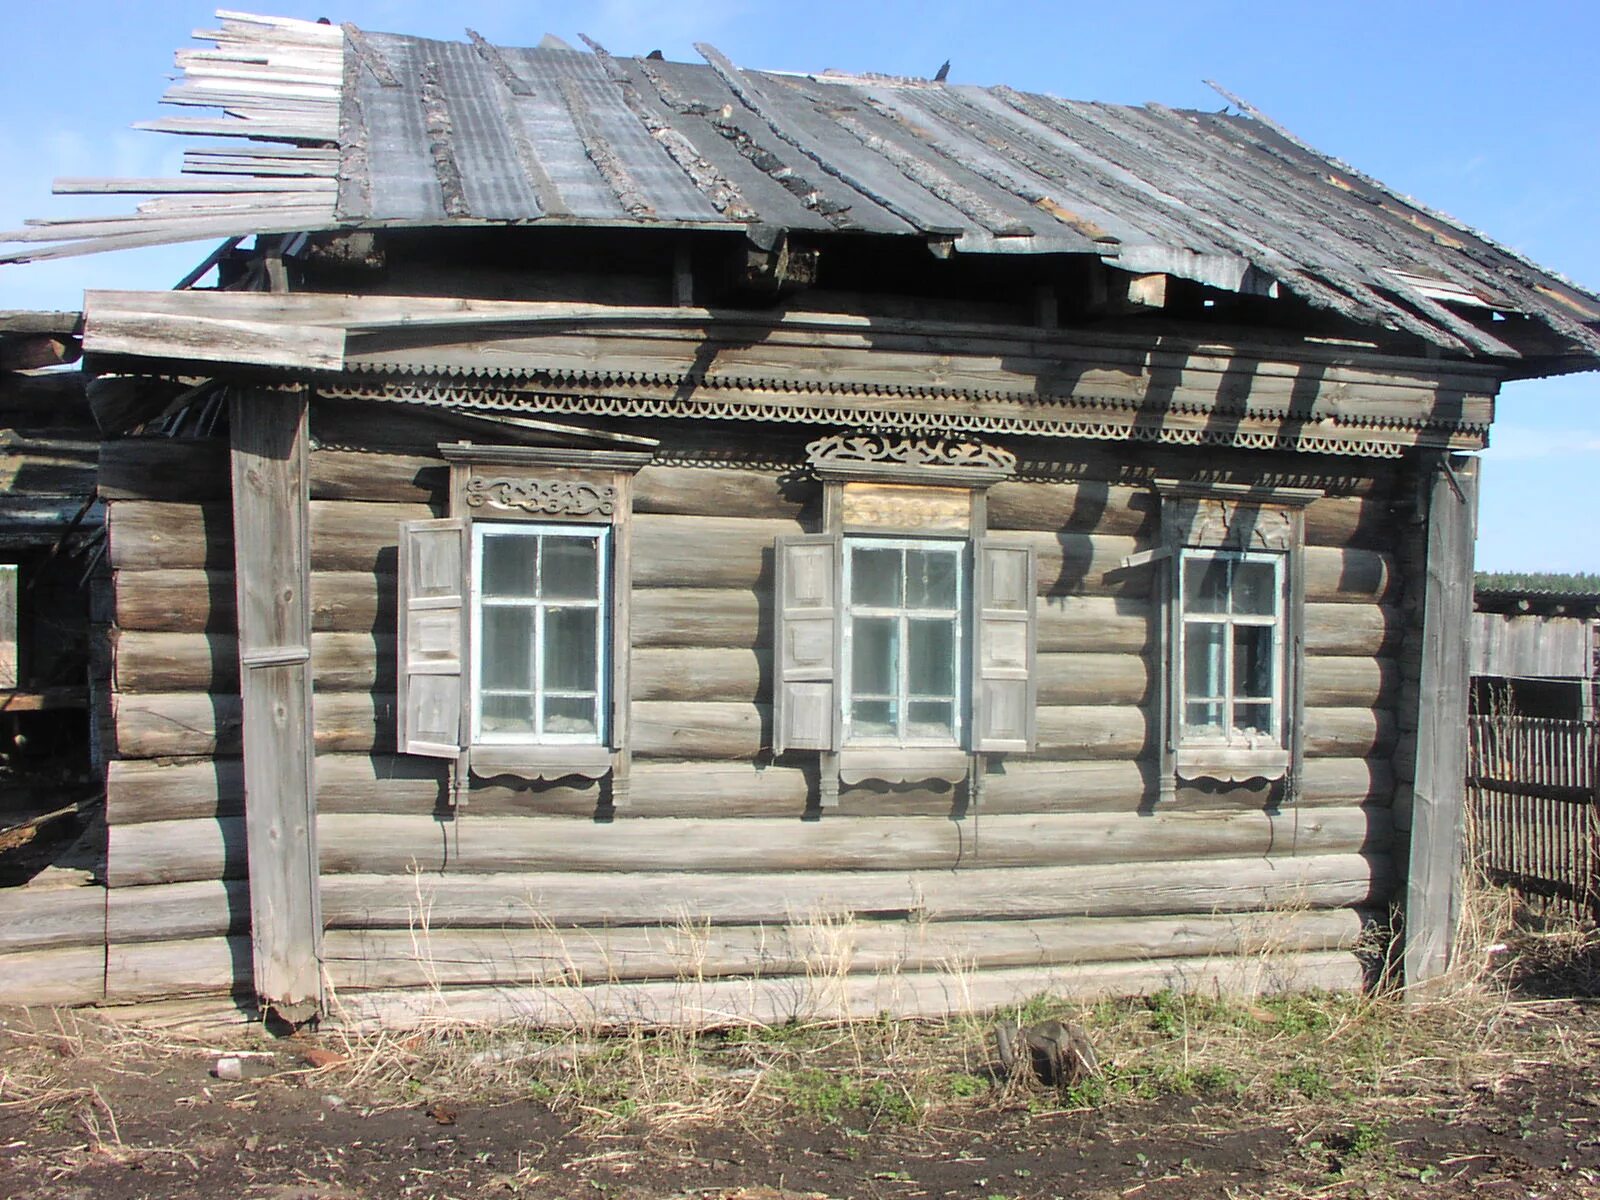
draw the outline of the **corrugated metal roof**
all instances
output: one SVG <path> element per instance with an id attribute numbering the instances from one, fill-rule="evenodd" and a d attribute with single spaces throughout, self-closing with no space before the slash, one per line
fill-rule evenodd
<path id="1" fill-rule="evenodd" d="M 1133 272 L 1161 272 L 1230 290 L 1270 294 L 1277 288 L 1349 318 L 1408 332 L 1455 353 L 1514 359 L 1518 352 L 1468 316 L 1489 309 L 1529 315 L 1592 356 L 1600 353 L 1600 298 L 1305 146 L 1264 117 L 1068 101 L 1013 90 L 890 77 L 780 74 L 743 69 L 703 44 L 704 65 L 615 57 L 600 49 L 494 47 L 469 30 L 466 42 L 445 42 L 281 19 L 224 14 L 216 51 L 179 56 L 187 76 L 167 98 L 190 104 L 210 99 L 226 107 L 226 118 L 146 126 L 250 138 L 243 148 L 198 149 L 185 160 L 191 194 L 166 195 L 142 205 L 137 220 L 66 222 L 0 236 L 0 262 L 200 237 L 392 224 L 436 226 L 506 222 L 846 231 L 951 241 L 959 253 L 1089 254 Z"/>

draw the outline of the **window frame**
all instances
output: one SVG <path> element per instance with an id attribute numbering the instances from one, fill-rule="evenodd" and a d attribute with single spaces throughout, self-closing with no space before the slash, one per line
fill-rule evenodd
<path id="1" fill-rule="evenodd" d="M 1285 686 L 1288 675 L 1288 585 L 1287 552 L 1243 550 L 1219 547 L 1182 547 L 1176 557 L 1176 621 L 1173 674 L 1178 747 L 1213 746 L 1256 750 L 1265 744 L 1285 748 Z M 1269 564 L 1273 568 L 1272 614 L 1240 614 L 1234 613 L 1231 574 L 1227 613 L 1217 614 L 1190 611 L 1187 565 L 1202 560 Z M 1188 685 L 1187 636 L 1190 625 L 1220 625 L 1225 631 L 1225 647 L 1222 657 L 1225 680 L 1220 699 L 1225 712 L 1220 735 L 1201 732 L 1211 726 L 1194 727 L 1188 719 L 1189 705 L 1200 702 L 1191 698 Z M 1268 733 L 1253 733 L 1239 728 L 1232 718 L 1236 703 L 1262 703 L 1259 697 L 1240 698 L 1234 683 L 1235 629 L 1240 626 L 1272 629 L 1272 688 L 1265 699 L 1269 706 Z"/>
<path id="2" fill-rule="evenodd" d="M 471 554 L 468 581 L 468 632 L 469 662 L 466 669 L 469 747 L 566 746 L 607 746 L 611 722 L 611 662 L 613 570 L 612 526 L 577 522 L 549 523 L 475 520 L 470 523 Z M 532 607 L 535 612 L 533 643 L 533 700 L 537 730 L 531 735 L 514 733 L 499 734 L 483 730 L 483 699 L 486 693 L 481 678 L 485 598 L 483 586 L 484 542 L 489 537 L 597 539 L 597 594 L 594 602 L 550 604 L 541 596 L 526 602 L 505 601 L 489 603 L 488 607 Z M 552 607 L 593 607 L 596 613 L 595 730 L 592 734 L 553 734 L 543 730 L 546 692 L 543 677 L 544 653 L 543 629 L 546 611 Z M 542 557 L 539 567 L 542 591 Z"/>
<path id="3" fill-rule="evenodd" d="M 972 548 L 971 538 L 904 537 L 851 534 L 844 535 L 839 602 L 841 659 L 840 674 L 841 747 L 845 750 L 866 749 L 963 749 L 967 746 L 972 665 L 970 648 Z M 955 603 L 951 609 L 914 609 L 904 604 L 893 607 L 855 604 L 852 600 L 855 550 L 875 548 L 904 551 L 937 548 L 953 554 L 957 563 Z M 898 621 L 900 652 L 894 700 L 898 703 L 898 737 L 853 734 L 855 622 L 856 616 L 893 617 Z M 909 720 L 909 707 L 915 698 L 910 691 L 909 623 L 916 617 L 950 619 L 954 629 L 952 683 L 952 734 L 947 738 L 908 737 L 904 732 Z M 903 597 L 906 577 L 902 556 L 901 584 Z"/>

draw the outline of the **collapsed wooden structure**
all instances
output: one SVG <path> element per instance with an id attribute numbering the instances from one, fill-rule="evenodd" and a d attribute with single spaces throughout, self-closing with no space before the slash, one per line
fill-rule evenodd
<path id="1" fill-rule="evenodd" d="M 78 912 L 0 895 L 10 937 L 0 997 L 121 1001 L 237 990 L 286 1016 L 407 1021 L 436 1012 L 542 1020 L 733 1020 L 988 1007 L 1037 992 L 1358 985 L 1376 960 L 1363 938 L 1398 932 L 1407 981 L 1424 984 L 1448 965 L 1459 867 L 1476 462 L 1504 379 L 1594 367 L 1600 299 L 1301 144 L 1265 118 L 1089 104 L 926 80 L 755 73 L 702 46 L 705 67 L 577 50 L 448 43 L 225 13 L 168 99 L 226 110 L 157 127 L 239 139 L 190 151 L 179 181 L 69 182 L 66 190 L 156 193 L 131 217 L 41 224 L 0 239 L 0 260 L 217 236 L 216 288 L 87 295 L 84 350 L 109 436 L 99 462 L 116 592 L 106 891 Z M 137 437 L 147 422 L 199 404 L 226 416 L 208 437 Z"/>

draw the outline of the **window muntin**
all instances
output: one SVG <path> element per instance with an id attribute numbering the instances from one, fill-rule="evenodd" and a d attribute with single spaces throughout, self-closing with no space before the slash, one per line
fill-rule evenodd
<path id="1" fill-rule="evenodd" d="M 1180 742 L 1239 745 L 1282 744 L 1284 555 L 1233 551 L 1186 549 L 1180 555 L 1179 603 L 1181 616 L 1177 677 L 1181 681 Z"/>
<path id="2" fill-rule="evenodd" d="M 606 526 L 475 522 L 472 527 L 471 659 L 473 666 L 471 707 L 472 739 L 475 744 L 603 744 L 606 734 L 609 626 L 608 601 L 610 528 Z"/>
<path id="3" fill-rule="evenodd" d="M 965 541 L 847 538 L 844 543 L 844 743 L 849 746 L 952 746 L 961 744 L 964 719 L 964 616 L 966 605 L 968 547 Z"/>

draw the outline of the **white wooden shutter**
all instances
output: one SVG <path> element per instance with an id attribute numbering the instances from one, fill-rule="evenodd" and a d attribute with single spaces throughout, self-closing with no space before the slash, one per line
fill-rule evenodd
<path id="1" fill-rule="evenodd" d="M 839 599 L 840 539 L 834 535 L 797 535 L 777 538 L 775 556 L 774 753 L 803 749 L 834 750 L 839 706 L 837 671 L 839 635 Z"/>
<path id="2" fill-rule="evenodd" d="M 987 753 L 1024 752 L 1034 749 L 1036 724 L 1035 633 L 1035 592 L 1036 566 L 1033 548 L 1026 544 L 986 538 L 974 542 L 975 580 L 974 594 L 976 621 L 972 751 Z"/>
<path id="3" fill-rule="evenodd" d="M 399 716 L 398 748 L 402 753 L 456 759 L 464 743 L 462 724 L 465 671 L 469 557 L 469 523 L 463 518 L 404 522 L 400 528 L 399 563 L 397 708 Z"/>

